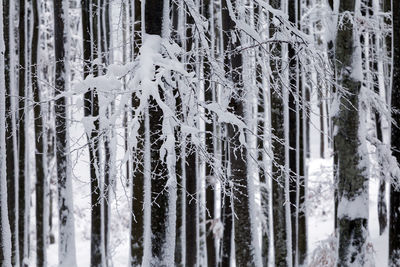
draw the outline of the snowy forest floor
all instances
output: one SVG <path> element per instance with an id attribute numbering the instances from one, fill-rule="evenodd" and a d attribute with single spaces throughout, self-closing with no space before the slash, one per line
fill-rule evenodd
<path id="1" fill-rule="evenodd" d="M 320 159 L 311 159 L 309 163 L 309 187 L 308 196 L 309 204 L 308 208 L 309 218 L 308 222 L 309 246 L 308 252 L 310 256 L 314 253 L 315 249 L 332 236 L 334 225 L 334 210 L 332 184 L 332 159 Z M 83 170 L 87 168 L 87 162 L 81 160 L 75 164 L 74 173 L 74 200 L 77 259 L 79 267 L 89 266 L 90 262 L 90 188 Z M 112 200 L 112 210 L 111 239 L 110 250 L 114 266 L 128 266 L 129 244 L 129 207 L 128 203 L 129 197 L 129 191 L 123 188 L 120 179 L 117 183 L 116 197 Z M 387 231 L 380 237 L 377 213 L 377 195 L 379 182 L 375 179 L 371 179 L 370 184 L 370 201 L 369 230 L 374 252 L 375 260 L 381 266 L 387 266 Z M 57 266 L 57 243 L 49 246 L 49 267 Z M 54 229 L 57 229 L 57 222 L 55 222 Z"/>

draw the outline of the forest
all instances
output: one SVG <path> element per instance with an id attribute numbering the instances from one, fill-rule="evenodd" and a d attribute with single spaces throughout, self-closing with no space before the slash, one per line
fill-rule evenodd
<path id="1" fill-rule="evenodd" d="M 164 267 L 249 267 L 320 267 L 400 266 L 400 0 L 0 0 L 0 266 L 79 267 L 159 266 Z"/>

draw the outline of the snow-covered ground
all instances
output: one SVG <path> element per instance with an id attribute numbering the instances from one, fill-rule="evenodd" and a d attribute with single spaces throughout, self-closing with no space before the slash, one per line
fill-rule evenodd
<path id="1" fill-rule="evenodd" d="M 308 222 L 309 250 L 310 254 L 325 240 L 329 238 L 333 233 L 334 223 L 334 210 L 332 186 L 332 159 L 312 159 L 309 163 L 309 205 L 308 210 L 309 218 Z M 87 162 L 81 159 L 75 167 L 74 192 L 75 220 L 77 259 L 79 267 L 90 266 L 90 200 L 89 195 L 90 189 L 87 178 L 83 170 L 87 169 Z M 111 247 L 111 253 L 114 266 L 127 266 L 129 254 L 129 217 L 128 192 L 125 192 L 121 185 L 121 181 L 119 181 L 117 191 L 118 197 L 112 200 Z M 380 237 L 377 213 L 377 195 L 379 182 L 375 179 L 371 179 L 370 184 L 370 208 L 369 225 L 370 239 L 373 245 L 375 260 L 381 266 L 387 266 L 387 231 Z M 57 243 L 49 246 L 48 253 L 50 267 L 57 266 Z"/>

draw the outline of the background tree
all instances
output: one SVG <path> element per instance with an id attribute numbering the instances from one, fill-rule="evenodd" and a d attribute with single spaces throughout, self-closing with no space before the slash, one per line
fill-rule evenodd
<path id="1" fill-rule="evenodd" d="M 144 120 L 142 119 L 138 133 L 141 138 L 136 149 L 132 169 L 132 201 L 131 203 L 132 207 L 131 230 L 131 262 L 132 266 L 136 266 L 142 263 L 143 251 L 144 231 L 144 181 L 145 177 L 144 172 L 144 135 L 145 127 Z M 129 7 L 131 19 L 129 20 L 135 25 L 131 27 L 130 38 L 132 40 L 131 51 L 132 49 L 131 55 L 133 58 L 137 58 L 139 51 L 139 46 L 142 42 L 141 31 L 141 27 L 142 11 L 140 1 L 135 1 Z M 139 104 L 139 98 L 136 94 L 132 94 L 132 107 L 136 108 Z"/>
<path id="2" fill-rule="evenodd" d="M 6 94 L 5 83 L 5 47 L 3 35 L 4 34 L 3 21 L 3 2 L 0 1 L 0 62 L 0 266 L 11 266 L 11 238 L 10 227 L 8 218 L 7 195 L 7 176 L 6 171 L 7 165 L 6 160 L 6 113 L 5 109 L 6 103 L 5 99 Z"/>
<path id="3" fill-rule="evenodd" d="M 335 137 L 336 151 L 338 158 L 338 212 L 337 216 L 338 224 L 338 264 L 342 266 L 363 265 L 367 263 L 366 252 L 366 242 L 368 227 L 368 180 L 362 160 L 366 160 L 362 146 L 365 141 L 363 136 L 359 132 L 363 120 L 360 114 L 363 108 L 360 98 L 361 83 L 362 77 L 359 76 L 361 66 L 357 64 L 361 59 L 360 43 L 357 40 L 358 36 L 352 19 L 356 11 L 356 1 L 340 1 L 339 9 L 341 20 L 341 24 L 339 25 L 336 40 L 336 58 L 337 82 L 341 86 L 338 100 L 340 104 L 339 111 L 335 119 L 337 130 Z M 361 212 L 351 212 L 359 209 Z"/>
<path id="4" fill-rule="evenodd" d="M 46 243 L 47 236 L 46 229 L 47 219 L 45 216 L 46 202 L 46 179 L 44 171 L 45 158 L 44 149 L 44 137 L 43 116 L 41 104 L 40 87 L 38 79 L 39 71 L 38 57 L 39 39 L 39 17 L 38 4 L 37 0 L 33 0 L 32 3 L 33 30 L 32 34 L 30 71 L 32 88 L 33 99 L 35 103 L 34 108 L 35 142 L 35 153 L 36 189 L 36 258 L 37 256 L 36 262 L 37 266 L 46 266 L 46 253 L 47 241 Z"/>
<path id="5" fill-rule="evenodd" d="M 54 2 L 53 6 L 54 18 L 54 28 L 55 66 L 55 96 L 56 98 L 54 106 L 55 116 L 55 122 L 56 164 L 58 177 L 57 181 L 58 195 L 58 200 L 59 236 L 58 241 L 59 251 L 58 260 L 59 266 L 72 266 L 76 265 L 75 237 L 74 224 L 74 215 L 73 210 L 72 191 L 71 162 L 69 156 L 69 128 L 68 117 L 67 100 L 64 95 L 67 91 L 67 87 L 68 71 L 67 73 L 69 39 L 68 30 L 68 22 L 66 14 L 68 14 L 68 1 L 63 0 Z"/>
<path id="6" fill-rule="evenodd" d="M 8 207 L 8 212 L 11 234 L 11 239 L 12 265 L 17 265 L 18 259 L 18 253 L 17 218 L 18 218 L 17 201 L 18 192 L 16 187 L 17 185 L 18 169 L 14 168 L 16 164 L 15 159 L 18 153 L 17 152 L 15 132 L 15 102 L 12 96 L 15 92 L 15 75 L 13 74 L 15 70 L 14 60 L 15 60 L 14 36 L 13 17 L 14 3 L 7 0 L 3 0 L 3 25 L 5 49 L 5 66 L 4 70 L 5 74 L 5 82 L 6 98 L 5 102 L 6 114 L 6 150 L 7 172 L 7 193 L 8 199 L 7 203 Z"/>
<path id="7" fill-rule="evenodd" d="M 19 13 L 18 38 L 19 44 L 18 48 L 19 61 L 18 84 L 19 89 L 18 106 L 18 157 L 19 161 L 18 168 L 18 219 L 19 261 L 25 267 L 28 255 L 28 242 L 29 236 L 27 233 L 28 226 L 27 213 L 27 209 L 26 205 L 27 201 L 26 197 L 29 186 L 28 187 L 29 180 L 26 174 L 26 167 L 25 163 L 26 157 L 25 122 L 27 111 L 25 107 L 26 97 L 28 96 L 26 82 L 26 71 L 28 67 L 26 60 L 27 53 L 26 44 L 27 40 L 26 35 L 26 22 L 25 18 L 26 14 L 25 5 L 25 0 L 19 0 Z"/>
<path id="8" fill-rule="evenodd" d="M 227 136 L 230 144 L 229 153 L 230 175 L 231 180 L 234 186 L 233 193 L 233 203 L 235 215 L 234 228 L 236 266 L 244 266 L 254 262 L 253 253 L 254 248 L 252 243 L 251 220 L 252 220 L 250 212 L 248 184 L 249 175 L 247 169 L 247 152 L 245 147 L 241 146 L 240 135 L 236 127 L 231 123 L 227 123 Z M 241 3 L 228 0 L 223 0 L 221 8 L 222 16 L 222 28 L 224 32 L 223 38 L 225 57 L 224 56 L 225 73 L 227 77 L 233 84 L 235 88 L 234 92 L 230 97 L 229 107 L 237 117 L 243 119 L 245 116 L 244 112 L 245 110 L 243 100 L 246 90 L 243 86 L 243 81 L 242 74 L 243 66 L 242 55 L 237 49 L 240 45 L 240 38 L 233 38 L 231 34 L 234 34 L 235 26 L 232 16 L 235 16 L 232 9 Z"/>
<path id="9" fill-rule="evenodd" d="M 104 262 L 104 233 L 102 229 L 103 223 L 103 217 L 100 181 L 99 173 L 100 167 L 100 162 L 99 131 L 100 131 L 98 94 L 96 88 L 89 88 L 84 96 L 84 116 L 93 120 L 93 129 L 87 133 L 88 145 L 89 150 L 90 168 L 91 198 L 91 203 L 92 207 L 91 212 L 91 266 L 103 266 Z M 94 77 L 98 76 L 98 65 L 92 61 L 98 58 L 98 27 L 96 27 L 98 24 L 98 0 L 92 2 L 83 0 L 81 3 L 82 7 L 82 23 L 83 45 L 84 67 L 84 79 L 91 73 Z"/>
<path id="10" fill-rule="evenodd" d="M 392 1 L 393 44 L 393 51 L 392 49 L 393 57 L 393 72 L 391 98 L 392 116 L 393 123 L 391 129 L 391 140 L 392 154 L 396 159 L 398 165 L 400 161 L 400 129 L 398 124 L 400 121 L 400 114 L 398 111 L 400 108 L 400 1 Z M 389 266 L 397 266 L 400 262 L 400 230 L 398 226 L 400 222 L 400 191 L 396 183 L 399 179 L 399 177 L 392 177 L 395 181 L 391 183 L 390 190 L 390 203 L 389 242 Z"/>
<path id="11" fill-rule="evenodd" d="M 272 44 L 270 48 L 273 57 L 270 61 L 271 75 L 271 124 L 273 137 L 271 143 L 273 155 L 272 173 L 272 211 L 273 225 L 274 247 L 275 254 L 274 257 L 276 266 L 291 266 L 292 262 L 291 251 L 290 232 L 291 228 L 290 217 L 286 214 L 291 211 L 286 200 L 289 193 L 287 188 L 288 184 L 288 174 L 285 166 L 287 161 L 285 143 L 285 130 L 286 125 L 284 105 L 284 85 L 282 81 L 279 77 L 282 73 L 282 58 L 284 55 L 284 50 L 281 43 L 277 42 L 276 44 Z M 283 8 L 280 0 L 275 0 L 270 3 L 273 8 L 280 10 Z M 270 23 L 269 30 L 271 38 L 279 30 L 274 24 Z M 271 13 L 270 22 L 274 18 Z M 283 202 L 287 204 L 282 205 Z"/>

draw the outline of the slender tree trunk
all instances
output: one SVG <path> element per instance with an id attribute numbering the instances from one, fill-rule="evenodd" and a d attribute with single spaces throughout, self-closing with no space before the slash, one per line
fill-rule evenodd
<path id="1" fill-rule="evenodd" d="M 185 265 L 186 252 L 185 247 L 186 244 L 185 239 L 186 232 L 185 221 L 186 200 L 185 169 L 185 150 L 186 144 L 184 140 L 181 144 L 176 144 L 176 155 L 180 155 L 177 157 L 176 170 L 176 174 L 177 184 L 180 185 L 177 189 L 176 218 L 176 225 L 175 266 L 181 267 Z M 171 1 L 172 25 L 172 39 L 184 49 L 186 48 L 185 41 L 181 39 L 182 33 L 179 32 L 179 24 L 185 21 L 185 17 L 181 17 L 183 10 L 179 10 L 183 7 L 183 1 Z M 176 101 L 177 114 L 180 114 L 180 119 L 184 121 L 184 117 L 182 107 L 182 98 L 179 91 L 179 87 L 175 86 L 173 94 L 177 96 Z M 175 139 L 178 140 L 180 130 L 175 133 Z M 187 59 L 181 56 L 179 61 L 183 62 Z"/>
<path id="2" fill-rule="evenodd" d="M 298 98 L 296 96 L 299 84 L 298 83 L 298 63 L 295 44 L 289 44 L 288 54 L 289 58 L 289 65 L 290 69 L 289 74 L 289 147 L 289 167 L 290 171 L 289 176 L 289 181 L 291 216 L 291 223 L 292 233 L 291 237 L 292 241 L 292 262 L 295 264 L 298 256 L 297 246 L 298 236 L 297 228 L 298 224 L 297 217 L 299 207 L 297 201 L 298 172 L 297 167 L 297 144 L 299 140 L 297 138 L 297 129 L 300 125 L 297 125 L 297 110 L 296 110 Z M 288 11 L 289 21 L 296 25 L 297 23 L 297 1 L 289 1 Z"/>
<path id="3" fill-rule="evenodd" d="M 281 57 L 283 56 L 283 51 L 282 46 L 278 43 L 271 49 L 271 53 L 275 58 L 270 60 L 270 65 L 272 73 L 271 96 L 271 125 L 273 137 L 271 146 L 273 154 L 272 175 L 272 206 L 273 228 L 275 259 L 275 265 L 280 267 L 287 266 L 291 266 L 291 261 L 290 249 L 288 245 L 289 234 L 286 230 L 290 227 L 290 217 L 286 213 L 286 206 L 290 203 L 286 203 L 286 175 L 290 175 L 285 171 L 285 146 L 284 142 L 285 138 L 285 131 L 284 127 L 285 121 L 284 115 L 283 84 L 279 77 L 282 71 Z M 282 4 L 280 0 L 275 0 L 270 3 L 275 9 L 282 9 Z M 270 28 L 270 36 L 273 36 L 277 30 L 274 26 Z"/>
<path id="4" fill-rule="evenodd" d="M 393 71 L 391 99 L 391 108 L 396 111 L 392 113 L 392 120 L 397 124 L 393 124 L 391 128 L 391 141 L 392 153 L 399 164 L 400 160 L 400 129 L 398 124 L 400 123 L 400 113 L 397 111 L 400 110 L 400 1 L 393 1 L 392 11 L 393 21 Z M 389 240 L 389 266 L 392 267 L 400 265 L 400 229 L 398 226 L 400 223 L 400 191 L 395 183 L 398 181 L 399 177 L 392 177 L 393 181 L 390 187 L 390 205 Z"/>
<path id="5" fill-rule="evenodd" d="M 340 107 L 336 119 L 337 132 L 335 136 L 336 150 L 338 158 L 338 208 L 337 212 L 338 228 L 338 266 L 362 266 L 367 264 L 366 253 L 366 243 L 368 228 L 368 178 L 365 173 L 365 168 L 361 161 L 366 160 L 362 147 L 364 140 L 364 133 L 360 132 L 361 123 L 363 123 L 362 112 L 359 97 L 362 79 L 360 62 L 361 58 L 361 50 L 357 35 L 350 17 L 344 15 L 341 27 L 339 27 L 336 39 L 336 54 L 337 82 L 341 86 L 341 90 L 345 90 L 349 93 L 344 96 L 343 91 L 339 92 Z M 339 8 L 339 14 L 344 14 L 344 12 L 355 12 L 355 1 L 341 0 Z"/>
<path id="6" fill-rule="evenodd" d="M 386 102 L 390 104 L 391 102 L 391 93 L 393 85 L 392 86 L 393 78 L 393 56 L 392 45 L 394 45 L 393 41 L 394 35 L 393 36 L 395 27 L 391 20 L 390 16 L 384 18 L 384 23 L 385 23 L 387 27 L 391 27 L 392 29 L 391 34 L 387 34 L 384 40 L 385 47 L 385 51 L 388 56 L 389 60 L 390 61 L 385 64 L 385 84 L 386 84 L 385 88 Z M 392 0 L 383 0 L 383 11 L 388 14 L 392 15 L 392 19 L 393 18 L 392 7 Z"/>
<path id="7" fill-rule="evenodd" d="M 296 168 L 297 170 L 297 186 L 296 190 L 297 200 L 297 219 L 297 254 L 298 266 L 305 266 L 307 258 L 308 237 L 307 228 L 307 204 L 306 200 L 307 196 L 306 192 L 307 186 L 307 179 L 308 175 L 305 162 L 306 156 L 306 145 L 308 141 L 305 134 L 307 125 L 306 124 L 307 117 L 308 117 L 306 108 L 307 104 L 305 97 L 305 87 L 302 74 L 303 70 L 302 66 L 299 61 L 298 66 L 298 78 L 297 95 L 299 99 L 296 106 L 297 140 L 296 148 L 297 152 Z M 302 17 L 302 1 L 300 0 L 297 3 L 297 26 L 299 30 L 302 30 L 300 17 Z"/>
<path id="8" fill-rule="evenodd" d="M 248 185 L 248 179 L 251 179 L 247 170 L 247 153 L 246 148 L 241 146 L 240 137 L 237 131 L 237 127 L 229 123 L 227 126 L 227 134 L 230 145 L 229 153 L 231 169 L 230 173 L 233 185 L 234 202 L 233 204 L 235 213 L 234 228 L 235 251 L 236 263 L 237 266 L 245 266 L 254 265 L 251 225 Z M 233 111 L 235 115 L 242 119 L 245 117 L 245 112 L 244 101 L 245 89 L 243 85 L 242 71 L 243 67 L 242 54 L 235 50 L 240 46 L 240 38 L 232 39 L 232 35 L 235 28 L 235 23 L 231 17 L 232 13 L 228 9 L 232 11 L 235 6 L 240 4 L 234 1 L 223 0 L 221 8 L 222 14 L 222 25 L 224 33 L 223 37 L 225 56 L 224 60 L 225 68 L 225 72 L 228 79 L 232 81 L 235 87 L 235 94 L 231 96 L 229 106 Z"/>
<path id="9" fill-rule="evenodd" d="M 15 112 L 13 99 L 12 95 L 16 93 L 14 86 L 15 84 L 13 79 L 14 77 L 13 73 L 15 67 L 13 63 L 14 57 L 14 48 L 12 43 L 14 43 L 13 24 L 10 18 L 14 16 L 12 13 L 14 2 L 9 0 L 3 0 L 3 9 L 4 13 L 3 18 L 3 24 L 5 48 L 5 66 L 4 70 L 5 74 L 5 83 L 6 97 L 5 101 L 6 115 L 6 148 L 7 180 L 8 212 L 11 234 L 11 262 L 13 266 L 17 265 L 18 259 L 18 246 L 17 225 L 18 211 L 17 207 L 18 191 L 16 191 L 18 172 L 15 168 L 15 163 L 16 152 L 14 131 L 15 121 Z"/>
<path id="10" fill-rule="evenodd" d="M 84 113 L 85 117 L 90 117 L 94 118 L 93 124 L 94 126 L 90 133 L 86 133 L 88 141 L 90 165 L 91 197 L 91 203 L 92 207 L 91 212 L 91 266 L 104 266 L 104 260 L 103 256 L 104 246 L 104 239 L 102 227 L 103 222 L 101 193 L 99 172 L 100 168 L 99 133 L 99 116 L 98 94 L 96 88 L 89 88 L 84 97 Z M 98 0 L 94 0 L 91 7 L 91 1 L 87 0 L 82 0 L 82 18 L 84 69 L 84 77 L 86 78 L 91 71 L 95 77 L 98 75 L 98 67 L 96 63 L 93 67 L 91 61 L 98 57 L 97 51 L 98 47 L 98 15 L 97 8 Z M 90 26 L 92 24 L 92 31 Z"/>
<path id="11" fill-rule="evenodd" d="M 319 102 L 318 107 L 319 105 L 319 114 L 320 134 L 320 158 L 325 158 L 325 137 L 326 133 L 325 126 L 325 117 L 324 108 L 323 101 L 324 103 L 323 96 L 323 90 L 322 86 L 318 86 L 318 98 Z M 317 84 L 321 85 L 321 81 Z M 320 81 L 320 79 L 317 80 Z"/>
<path id="12" fill-rule="evenodd" d="M 59 248 L 58 260 L 59 266 L 76 266 L 75 237 L 72 186 L 72 180 L 69 153 L 69 128 L 68 119 L 67 100 L 65 96 L 61 96 L 56 98 L 54 106 L 55 114 L 56 164 L 58 177 L 57 181 L 58 195 L 58 205 L 59 233 L 58 244 Z M 68 70 L 67 66 L 69 42 L 68 29 L 68 22 L 66 14 L 68 14 L 68 0 L 55 1 L 53 5 L 54 13 L 54 36 L 55 58 L 55 96 L 60 95 L 67 91 L 66 86 L 68 82 Z"/>
<path id="13" fill-rule="evenodd" d="M 205 224 L 209 226 L 206 237 L 207 253 L 207 262 L 208 266 L 217 266 L 216 249 L 216 241 L 214 238 L 213 227 L 215 224 L 215 194 L 217 177 L 215 171 L 213 170 L 214 164 L 214 159 L 207 159 L 206 166 L 206 204 L 208 219 Z M 210 103 L 215 102 L 215 97 L 214 84 L 211 83 L 212 76 L 210 63 L 208 57 L 205 55 L 203 59 L 204 83 L 205 102 Z M 214 151 L 214 138 L 213 134 L 215 118 L 212 114 L 209 118 L 210 123 L 206 123 L 205 129 L 206 133 L 205 142 L 207 153 L 216 157 L 216 155 L 213 155 Z M 203 0 L 202 11 L 203 16 L 210 22 L 209 27 L 206 32 L 206 36 L 208 40 L 211 40 L 211 31 L 214 26 L 213 19 L 213 14 L 214 10 L 212 1 L 208 0 Z M 213 55 L 214 48 L 212 46 L 210 52 Z"/>
<path id="14" fill-rule="evenodd" d="M 104 246 L 106 266 L 112 265 L 111 260 L 109 244 L 110 242 L 110 224 L 111 206 L 110 197 L 112 189 L 114 185 L 114 155 L 115 147 L 112 147 L 111 139 L 114 138 L 113 124 L 109 121 L 107 125 L 104 125 L 105 129 L 104 136 L 104 173 L 103 196 L 104 232 Z M 109 9 L 111 9 L 109 0 L 100 0 L 99 8 L 98 13 L 99 11 L 100 47 L 101 58 L 103 65 L 102 74 L 105 75 L 107 68 L 111 63 L 111 52 L 110 45 L 111 35 Z M 108 105 L 106 112 L 107 120 L 112 116 L 114 103 L 113 102 Z"/>
<path id="15" fill-rule="evenodd" d="M 19 261 L 22 266 L 26 266 L 25 258 L 28 254 L 27 250 L 28 236 L 26 232 L 28 222 L 26 222 L 26 215 L 27 211 L 26 202 L 26 192 L 28 187 L 25 173 L 26 169 L 25 162 L 26 157 L 25 144 L 25 126 L 26 112 L 25 103 L 27 94 L 26 81 L 26 50 L 25 45 L 26 39 L 25 4 L 25 0 L 19 0 L 19 23 L 18 27 L 19 31 L 19 84 L 18 115 L 18 151 L 19 155 L 18 178 L 18 229 L 19 251 Z"/>
<path id="16" fill-rule="evenodd" d="M 37 0 L 33 0 L 32 3 L 33 27 L 31 53 L 31 73 L 30 71 L 34 105 L 34 117 L 35 139 L 35 148 L 36 192 L 36 266 L 46 266 L 46 240 L 47 236 L 46 229 L 45 206 L 46 204 L 46 185 L 44 169 L 44 144 L 43 117 L 40 99 L 40 91 L 38 79 L 39 72 L 38 71 L 38 57 L 37 57 L 39 50 L 39 13 Z"/>
<path id="17" fill-rule="evenodd" d="M 186 266 L 197 266 L 198 246 L 198 231 L 199 233 L 198 224 L 199 219 L 198 216 L 197 203 L 199 200 L 198 188 L 197 187 L 198 179 L 197 175 L 196 152 L 195 146 L 190 141 L 189 136 L 186 141 L 187 148 L 185 153 L 186 157 L 185 175 L 186 179 L 186 200 L 187 198 L 185 215 L 186 217 L 186 256 L 185 255 L 186 262 Z M 189 11 L 186 18 L 186 50 L 189 54 L 188 58 L 187 71 L 191 72 L 195 71 L 195 55 L 191 53 L 196 49 L 196 44 L 194 38 L 194 19 Z"/>
<path id="18" fill-rule="evenodd" d="M 0 265 L 7 267 L 11 266 L 11 235 L 8 215 L 7 198 L 7 176 L 6 139 L 6 112 L 5 107 L 6 103 L 5 98 L 6 94 L 5 72 L 5 50 L 3 24 L 3 2 L 0 0 L 0 72 Z"/>
<path id="19" fill-rule="evenodd" d="M 227 267 L 231 266 L 232 245 L 233 225 L 233 203 L 232 199 L 233 195 L 232 186 L 226 175 L 225 181 L 223 181 L 222 186 L 222 208 L 221 214 L 223 227 L 223 236 L 221 241 L 220 250 L 220 256 L 221 260 L 220 265 L 222 267 Z M 229 159 L 229 153 L 230 147 L 228 142 L 226 139 L 226 126 L 225 124 L 221 132 L 223 137 L 222 146 L 222 161 L 226 170 L 225 174 L 229 173 L 230 169 Z"/>
<path id="20" fill-rule="evenodd" d="M 139 141 L 138 146 L 135 152 L 135 159 L 133 160 L 132 173 L 132 203 L 131 232 L 131 240 L 130 244 L 131 248 L 131 266 L 138 266 L 142 263 L 144 248 L 144 204 L 144 166 L 144 143 L 145 125 L 142 120 L 138 133 L 143 141 Z M 133 45 L 131 46 L 133 59 L 137 57 L 139 50 L 139 45 L 141 42 L 141 38 L 139 34 L 141 27 L 141 6 L 139 1 L 135 0 L 133 5 L 130 6 L 131 23 L 135 23 L 131 30 L 131 37 L 133 41 Z M 135 93 L 132 97 L 132 106 L 136 108 L 139 104 L 139 97 Z"/>

